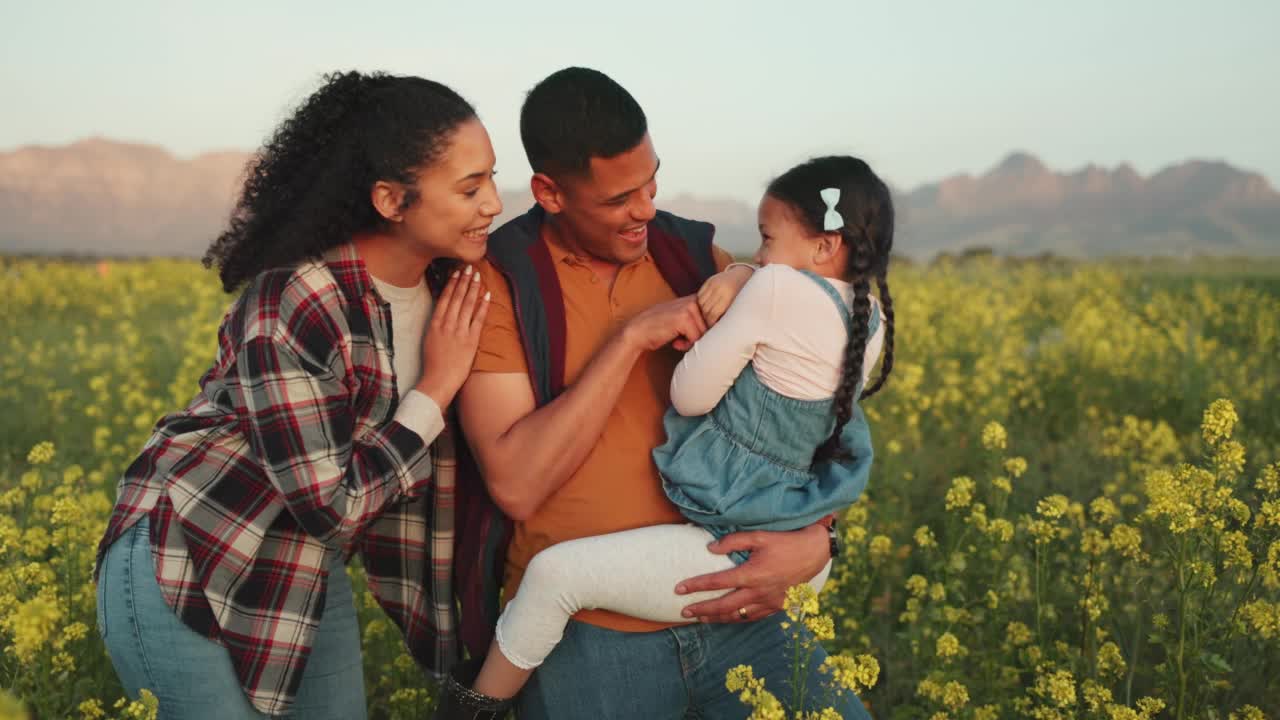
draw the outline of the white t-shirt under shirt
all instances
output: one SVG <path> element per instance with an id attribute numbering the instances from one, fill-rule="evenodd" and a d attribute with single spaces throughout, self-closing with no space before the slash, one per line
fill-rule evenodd
<path id="1" fill-rule="evenodd" d="M 400 287 L 371 276 L 378 293 L 391 307 L 393 365 L 400 402 L 394 419 L 422 436 L 429 443 L 443 430 L 444 422 L 441 410 L 432 399 L 414 388 L 422 372 L 423 339 L 433 308 L 433 301 L 424 278 L 414 287 Z"/>
<path id="2" fill-rule="evenodd" d="M 750 361 L 763 384 L 785 396 L 803 400 L 816 400 L 832 397 L 840 384 L 847 335 L 839 310 L 828 293 L 811 278 L 787 265 L 770 265 L 755 271 L 719 322 L 708 331 L 684 357 L 676 369 L 671 386 L 671 403 L 680 414 L 688 416 L 710 413 Z M 883 316 L 874 334 L 868 339 L 862 366 L 864 382 L 868 382 L 882 347 L 885 327 Z M 852 306 L 853 294 L 851 284 L 836 279 L 826 278 L 844 299 L 847 308 Z M 872 305 L 879 312 L 876 297 L 870 297 Z"/>

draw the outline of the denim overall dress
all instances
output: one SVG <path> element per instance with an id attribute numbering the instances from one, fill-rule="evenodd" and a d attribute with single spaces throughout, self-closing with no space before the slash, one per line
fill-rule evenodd
<path id="1" fill-rule="evenodd" d="M 870 433 L 864 414 L 856 401 L 864 386 L 860 372 L 852 414 L 840 437 L 849 457 L 813 464 L 814 451 L 829 437 L 834 426 L 833 399 L 803 400 L 786 397 L 765 385 L 749 362 L 716 407 L 706 415 L 686 417 L 670 409 L 664 418 L 667 441 L 652 452 L 667 495 L 689 521 L 704 527 L 717 538 L 741 530 L 792 530 L 804 527 L 828 514 L 852 504 L 865 488 L 873 456 Z M 824 290 L 839 309 L 847 333 L 851 330 L 852 314 L 837 289 L 818 275 L 802 271 Z M 867 337 L 874 335 L 880 321 L 877 305 L 873 305 Z M 747 554 L 733 553 L 735 562 L 744 562 Z"/>

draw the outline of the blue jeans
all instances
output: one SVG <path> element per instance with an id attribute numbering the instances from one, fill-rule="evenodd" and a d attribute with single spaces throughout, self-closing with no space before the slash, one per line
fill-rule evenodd
<path id="1" fill-rule="evenodd" d="M 161 720 L 262 720 L 265 716 L 252 707 L 241 687 L 224 647 L 187 627 L 165 602 L 155 577 L 146 517 L 124 533 L 108 550 L 102 562 L 97 589 L 97 622 L 113 665 L 128 694 L 135 698 L 143 687 L 157 695 Z M 325 609 L 292 711 L 293 716 L 306 719 L 362 720 L 366 715 L 360 636 L 350 581 L 339 558 L 330 570 Z"/>
<path id="2" fill-rule="evenodd" d="M 740 664 L 752 665 L 756 677 L 765 678 L 765 687 L 785 703 L 791 702 L 791 639 L 781 626 L 787 615 L 780 613 L 755 622 L 736 624 L 691 624 L 652 633 L 622 633 L 579 622 L 570 622 L 560 643 L 534 674 L 520 696 L 517 707 L 519 720 L 568 720 L 608 718 L 615 720 L 714 720 L 747 718 L 750 709 L 724 687 L 727 670 Z M 826 654 L 818 648 L 806 668 L 809 710 L 825 707 L 828 676 L 817 671 Z M 871 720 L 858 698 L 845 692 L 833 705 L 846 720 Z"/>

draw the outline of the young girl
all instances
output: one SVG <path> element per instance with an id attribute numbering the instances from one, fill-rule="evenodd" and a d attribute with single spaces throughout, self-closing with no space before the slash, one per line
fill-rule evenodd
<path id="1" fill-rule="evenodd" d="M 333 75 L 283 123 L 252 164 L 229 228 L 209 248 L 205 264 L 217 266 L 225 291 L 243 290 L 222 321 L 215 357 L 190 405 L 163 418 L 118 485 L 118 498 L 97 555 L 97 620 L 114 668 L 131 696 L 146 687 L 157 696 L 162 718 L 252 720 L 289 714 L 310 719 L 360 720 L 366 711 L 358 620 L 345 567 L 352 554 L 361 552 L 374 595 L 405 633 L 409 649 L 419 660 L 451 656 L 451 629 L 430 604 L 432 577 L 422 549 L 453 525 L 439 527 L 428 508 L 432 493 L 451 493 L 450 452 L 443 413 L 471 369 L 488 303 L 477 272 L 444 269 L 484 257 L 488 227 L 503 208 L 492 180 L 494 157 L 489 137 L 471 105 L 445 85 L 424 79 L 352 72 Z M 447 287 L 433 299 L 427 276 Z"/>
<path id="2" fill-rule="evenodd" d="M 888 187 L 859 159 L 844 156 L 818 158 L 789 170 L 770 184 L 757 211 L 762 241 L 755 259 L 762 269 L 735 265 L 708 281 L 698 298 L 709 323 L 719 320 L 684 357 L 671 382 L 672 405 L 665 420 L 668 440 L 653 453 L 669 497 L 691 524 L 661 525 L 565 542 L 542 551 L 529 564 L 518 594 L 507 605 L 497 625 L 494 644 L 470 690 L 451 677 L 436 718 L 497 716 L 559 641 L 570 617 L 581 608 L 603 608 L 668 624 L 690 621 L 680 613 L 687 604 L 717 596 L 717 591 L 678 597 L 673 588 L 682 579 L 723 570 L 747 557 L 716 555 L 706 548 L 712 540 L 740 530 L 793 530 L 810 524 L 852 503 L 864 488 L 872 456 L 869 431 L 856 401 L 879 390 L 893 365 L 893 314 L 886 277 L 893 236 L 893 209 Z M 862 390 L 883 344 L 886 358 L 876 384 Z M 831 565 L 810 582 L 820 590 Z M 878 283 L 880 303 L 870 297 L 870 281 Z"/>

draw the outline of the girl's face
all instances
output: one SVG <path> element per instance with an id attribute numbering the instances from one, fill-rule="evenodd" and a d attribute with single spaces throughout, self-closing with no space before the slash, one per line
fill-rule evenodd
<path id="1" fill-rule="evenodd" d="M 420 171 L 417 186 L 419 197 L 403 214 L 402 229 L 409 241 L 433 257 L 449 257 L 472 263 L 480 261 L 486 252 L 489 230 L 494 218 L 502 212 L 503 207 L 494 180 L 495 155 L 487 132 L 479 119 L 470 119 L 455 130 L 444 151 L 437 160 Z"/>
<path id="2" fill-rule="evenodd" d="M 758 210 L 758 225 L 762 244 L 752 260 L 758 265 L 781 264 L 800 270 L 818 271 L 815 261 L 822 235 L 812 233 L 801 220 L 795 209 L 767 193 L 761 200 Z"/>

